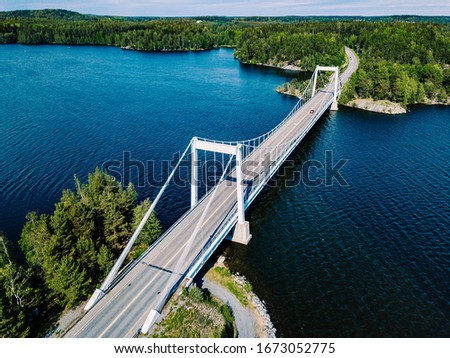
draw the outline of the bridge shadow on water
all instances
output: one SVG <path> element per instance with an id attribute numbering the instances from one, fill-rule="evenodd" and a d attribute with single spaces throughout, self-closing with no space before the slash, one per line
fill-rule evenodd
<path id="1" fill-rule="evenodd" d="M 254 262 L 250 264 L 245 262 L 252 254 L 253 251 L 257 251 L 263 250 L 264 243 L 258 241 L 258 228 L 266 219 L 272 215 L 273 206 L 278 204 L 283 192 L 287 190 L 286 183 L 293 185 L 303 185 L 301 179 L 299 171 L 305 162 L 314 158 L 311 157 L 317 149 L 319 138 L 323 140 L 323 135 L 336 119 L 335 113 L 326 111 L 305 137 L 294 150 L 252 203 L 246 210 L 246 219 L 250 224 L 250 232 L 254 232 L 253 238 L 246 246 L 229 241 L 225 241 L 220 245 L 215 254 L 210 260 L 209 264 L 211 265 L 216 261 L 218 256 L 222 254 L 227 257 L 227 266 L 234 272 L 239 271 L 239 266 L 244 272 L 238 273 L 246 275 L 252 285 L 254 293 L 259 296 L 261 300 L 265 301 L 275 328 L 281 328 L 280 320 L 284 319 L 277 316 L 275 310 L 272 310 L 270 297 L 275 289 L 266 279 L 252 269 Z M 259 265 L 265 266 L 274 264 L 271 262 L 266 262 L 264 258 L 260 260 L 256 259 Z M 298 336 L 303 336 L 302 332 L 298 332 Z M 276 266 L 272 268 L 276 271 Z M 276 240 L 275 236 L 272 240 Z"/>
<path id="2" fill-rule="evenodd" d="M 290 155 L 264 187 L 260 194 L 255 199 L 246 211 L 246 217 L 250 222 L 251 226 L 252 215 L 255 209 L 263 210 L 264 206 L 259 204 L 263 202 L 271 202 L 279 196 L 279 192 L 286 189 L 286 182 L 295 183 L 295 185 L 301 184 L 301 179 L 298 175 L 299 168 L 306 161 L 311 159 L 310 156 L 317 142 L 315 142 L 328 125 L 328 121 L 334 120 L 334 114 L 328 111 L 326 111 L 307 134 Z M 260 212 L 260 215 L 266 215 L 266 212 Z"/>
<path id="3" fill-rule="evenodd" d="M 246 210 L 246 218 L 250 223 L 250 232 L 253 225 L 257 225 L 257 221 L 268 215 L 271 208 L 263 203 L 272 202 L 276 202 L 279 200 L 280 192 L 286 189 L 285 185 L 287 181 L 295 183 L 300 186 L 301 182 L 297 176 L 299 168 L 305 161 L 309 160 L 312 153 L 317 143 L 317 139 L 321 136 L 323 132 L 335 118 L 335 113 L 326 111 L 305 137 L 294 150 L 279 169 L 269 181 L 260 193 Z M 222 242 L 194 279 L 194 283 L 201 287 L 202 286 L 203 278 L 207 271 L 212 268 L 221 255 L 225 255 L 227 259 L 227 265 L 232 269 L 237 266 L 235 261 L 246 256 L 244 253 L 252 250 L 252 247 L 255 243 L 256 238 L 253 238 L 248 245 L 243 245 L 234 243 L 226 239 Z M 255 294 L 258 294 L 258 286 L 257 283 L 254 287 Z M 229 235 L 231 237 L 232 231 Z"/>

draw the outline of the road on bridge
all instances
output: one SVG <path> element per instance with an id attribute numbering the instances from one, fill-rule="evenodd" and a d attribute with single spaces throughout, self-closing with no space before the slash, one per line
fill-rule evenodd
<path id="1" fill-rule="evenodd" d="M 112 287 L 106 295 L 83 316 L 65 335 L 65 337 L 133 337 L 142 326 L 150 310 L 156 306 L 166 285 L 170 280 L 190 236 L 208 204 L 208 200 L 202 200 L 180 220 L 164 234 L 164 238 L 156 243 L 146 255 L 129 270 L 123 278 Z M 202 226 L 192 244 L 179 272 L 186 273 L 189 267 L 227 215 L 232 211 L 236 211 L 236 184 L 232 181 L 224 180 L 218 187 Z M 321 108 L 331 89 L 330 85 L 323 90 L 319 92 L 306 103 L 264 142 L 264 147 L 269 147 L 295 140 L 311 123 L 315 115 Z M 349 60 L 347 68 L 340 77 L 344 85 L 358 66 L 358 60 L 354 52 L 347 48 L 345 50 Z M 245 160 L 251 160 L 259 155 L 257 149 Z M 254 178 L 244 175 L 244 180 Z"/>

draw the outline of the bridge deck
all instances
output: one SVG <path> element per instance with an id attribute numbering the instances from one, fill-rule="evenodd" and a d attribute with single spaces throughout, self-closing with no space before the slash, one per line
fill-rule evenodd
<path id="1" fill-rule="evenodd" d="M 161 293 L 169 280 L 187 243 L 209 201 L 204 199 L 195 207 L 160 241 L 89 311 L 83 317 L 64 337 L 132 337 L 143 324 L 150 309 L 156 305 L 160 298 Z M 236 183 L 226 180 L 220 184 L 206 216 L 203 225 L 190 249 L 180 272 L 186 272 L 193 261 L 228 214 L 236 210 Z M 323 91 L 318 93 L 298 110 L 290 119 L 270 136 L 264 143 L 265 148 L 292 141 L 310 125 L 317 113 L 326 109 L 320 107 L 330 94 Z M 349 66 L 341 77 L 344 84 L 357 67 L 357 59 L 353 53 L 346 49 L 347 54 L 350 59 Z M 246 160 L 256 160 L 259 156 L 257 148 Z M 248 174 L 243 179 L 258 180 Z M 272 160 L 276 157 L 276 153 L 271 153 Z M 309 112 L 314 109 L 314 113 Z"/>

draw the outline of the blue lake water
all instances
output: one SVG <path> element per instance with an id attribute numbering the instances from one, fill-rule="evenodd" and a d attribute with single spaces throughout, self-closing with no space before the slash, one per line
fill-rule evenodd
<path id="1" fill-rule="evenodd" d="M 224 245 L 232 268 L 248 277 L 257 293 L 265 300 L 280 336 L 329 337 L 379 337 L 449 336 L 450 323 L 450 108 L 417 106 L 405 115 L 394 117 L 342 108 L 336 113 L 327 113 L 296 151 L 273 187 L 266 189 L 248 213 L 253 238 L 248 246 Z M 288 74 L 272 69 L 246 66 L 233 59 L 232 50 L 226 49 L 194 53 L 144 53 L 101 47 L 35 46 L 1 45 L 0 50 L 0 72 L 2 80 L 0 96 L 0 228 L 12 242 L 17 242 L 27 212 L 34 210 L 50 213 L 64 188 L 73 188 L 73 175 L 85 180 L 88 173 L 110 160 L 122 160 L 124 151 L 136 162 L 171 160 L 176 152 L 183 150 L 193 136 L 230 140 L 254 137 L 274 127 L 293 107 L 295 100 L 275 93 L 275 87 L 290 79 Z M 300 168 L 312 160 L 323 162 L 327 151 L 332 151 L 335 164 L 340 160 L 348 160 L 340 172 L 348 185 L 308 185 L 298 179 Z M 189 192 L 181 189 L 171 191 L 157 211 L 165 227 L 189 206 Z M 128 174 L 137 187 L 140 198 L 153 197 L 157 190 L 144 182 L 150 176 L 161 177 L 161 172 L 151 169 L 139 171 L 137 163 Z M 325 174 L 318 168 L 311 173 L 321 179 Z"/>
<path id="2" fill-rule="evenodd" d="M 232 49 L 221 49 L 216 51 L 181 53 L 143 53 L 103 47 L 29 46 L 1 46 L 0 51 L 0 72 L 2 76 L 1 106 L 0 163 L 0 227 L 12 241 L 16 240 L 28 211 L 50 212 L 60 197 L 62 188 L 73 188 L 73 174 L 83 179 L 97 167 L 111 160 L 122 160 L 125 152 L 129 152 L 132 161 L 156 160 L 155 168 L 163 160 L 171 160 L 176 152 L 183 151 L 193 136 L 239 139 L 255 136 L 275 126 L 296 102 L 275 92 L 275 87 L 289 78 L 269 68 L 263 71 L 250 66 L 244 66 L 234 59 Z M 174 193 L 169 199 L 171 209 L 169 215 L 161 215 L 162 222 L 169 223 L 187 207 L 189 198 L 173 198 Z M 137 176 L 144 181 L 153 175 L 147 171 L 138 173 L 137 165 L 124 173 L 124 180 L 130 179 L 138 186 Z M 141 198 L 154 195 L 153 187 L 147 186 L 138 189 Z M 159 179 L 162 173 L 158 170 L 155 175 Z"/>

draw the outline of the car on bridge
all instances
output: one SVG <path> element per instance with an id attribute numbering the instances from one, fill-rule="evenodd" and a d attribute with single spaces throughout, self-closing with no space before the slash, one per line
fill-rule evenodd
<path id="1" fill-rule="evenodd" d="M 314 110 L 312 108 L 310 111 L 310 114 L 314 114 Z"/>

